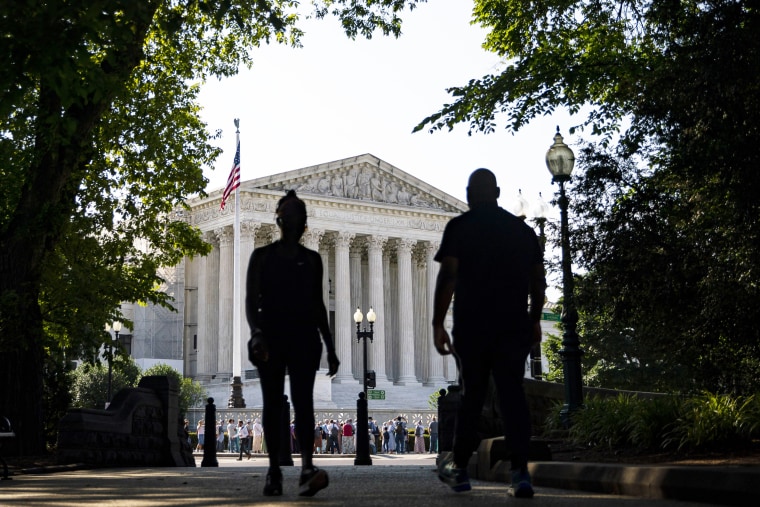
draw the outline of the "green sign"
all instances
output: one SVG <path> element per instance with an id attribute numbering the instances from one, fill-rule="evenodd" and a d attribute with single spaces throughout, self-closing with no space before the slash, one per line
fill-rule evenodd
<path id="1" fill-rule="evenodd" d="M 385 400 L 385 391 L 383 390 L 379 390 L 369 389 L 367 399 L 370 400 Z"/>
<path id="2" fill-rule="evenodd" d="M 561 316 L 559 314 L 553 313 L 544 312 L 543 314 L 542 312 L 542 316 L 541 320 L 548 321 L 554 321 L 558 322 L 561 320 Z"/>

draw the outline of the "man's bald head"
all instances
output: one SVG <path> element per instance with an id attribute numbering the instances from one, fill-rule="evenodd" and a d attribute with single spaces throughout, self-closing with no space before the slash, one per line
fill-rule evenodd
<path id="1" fill-rule="evenodd" d="M 500 190 L 497 184 L 495 175 L 490 170 L 483 168 L 479 168 L 471 174 L 468 181 L 467 194 L 467 198 L 470 209 L 483 204 L 496 204 L 498 198 L 500 194 Z"/>

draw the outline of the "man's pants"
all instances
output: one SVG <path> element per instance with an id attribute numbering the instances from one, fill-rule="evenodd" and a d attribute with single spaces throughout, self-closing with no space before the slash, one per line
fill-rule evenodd
<path id="1" fill-rule="evenodd" d="M 436 433 L 431 433 L 430 436 L 430 446 L 429 453 L 437 453 L 438 451 L 438 434 Z"/>
<path id="2" fill-rule="evenodd" d="M 480 334 L 475 334 L 462 337 L 456 336 L 454 343 L 462 387 L 462 395 L 456 418 L 453 450 L 456 467 L 465 468 L 471 456 L 479 444 L 476 432 L 472 431 L 472 424 L 479 419 L 489 386 L 489 380 L 493 378 L 503 420 L 506 444 L 513 450 L 511 468 L 519 469 L 527 466 L 531 427 L 529 409 L 523 388 L 525 362 L 531 347 L 527 338 L 522 340 L 511 340 Z"/>
<path id="3" fill-rule="evenodd" d="M 332 454 L 336 452 L 339 453 L 340 451 L 337 440 L 338 439 L 330 435 L 329 440 L 328 451 L 331 455 Z"/>
<path id="4" fill-rule="evenodd" d="M 249 437 L 244 437 L 246 438 L 240 438 L 240 443 L 239 458 L 243 458 L 242 457 L 243 454 L 250 455 L 250 444 L 253 438 Z"/>

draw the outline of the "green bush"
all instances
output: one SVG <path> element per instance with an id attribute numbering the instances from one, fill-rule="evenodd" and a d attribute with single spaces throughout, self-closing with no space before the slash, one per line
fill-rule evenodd
<path id="1" fill-rule="evenodd" d="M 602 398 L 596 397 L 588 399 L 584 408 L 573 415 L 573 423 L 570 429 L 570 438 L 575 442 L 594 447 L 616 448 L 621 446 L 626 447 L 630 445 L 631 421 L 636 410 L 637 400 L 634 396 L 622 394 L 615 398 Z"/>
<path id="2" fill-rule="evenodd" d="M 706 393 L 701 396 L 687 399 L 682 406 L 680 415 L 672 425 L 667 438 L 667 444 L 676 444 L 678 449 L 695 450 L 693 449 L 735 448 L 749 443 L 756 434 L 758 425 L 758 411 L 754 396 L 744 397 L 734 397 L 727 395 L 718 395 Z"/>
<path id="3" fill-rule="evenodd" d="M 705 450 L 717 448 L 739 448 L 760 437 L 760 401 L 757 396 L 735 397 L 705 393 L 701 396 L 688 398 L 674 396 L 643 398 L 628 394 L 622 394 L 613 398 L 594 397 L 587 399 L 583 408 L 572 414 L 572 425 L 566 434 L 574 444 L 594 448 L 633 448 L 639 450 L 664 449 L 693 450 Z M 546 424 L 546 434 L 551 434 L 562 428 L 560 413 L 562 406 L 561 402 L 553 408 Z"/>

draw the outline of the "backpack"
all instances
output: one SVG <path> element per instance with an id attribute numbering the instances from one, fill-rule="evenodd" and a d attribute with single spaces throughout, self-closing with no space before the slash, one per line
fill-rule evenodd
<path id="1" fill-rule="evenodd" d="M 339 433 L 337 425 L 333 424 L 331 428 L 330 433 L 333 438 L 337 439 L 339 435 Z"/>
<path id="2" fill-rule="evenodd" d="M 400 421 L 396 426 L 395 430 L 395 434 L 398 436 L 403 436 L 404 432 L 404 428 L 402 423 Z"/>

